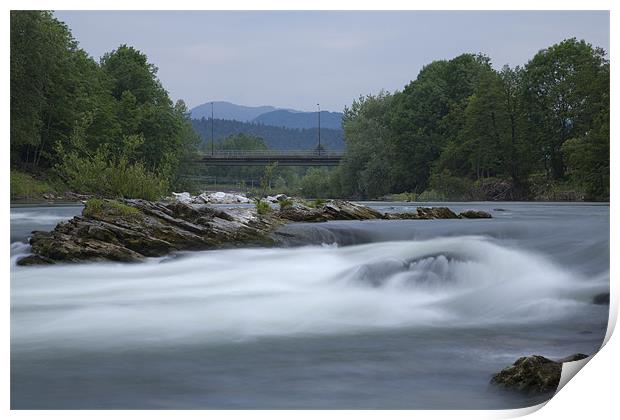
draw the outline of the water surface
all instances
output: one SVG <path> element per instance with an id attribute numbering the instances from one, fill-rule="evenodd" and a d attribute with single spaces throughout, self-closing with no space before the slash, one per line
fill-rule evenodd
<path id="1" fill-rule="evenodd" d="M 609 290 L 609 207 L 605 205 L 538 203 L 449 203 L 455 211 L 472 208 L 491 211 L 493 220 L 372 221 L 294 224 L 283 227 L 277 235 L 283 248 L 194 252 L 150 260 L 143 264 L 102 263 L 40 267 L 16 267 L 13 260 L 29 251 L 24 241 L 29 230 L 46 228 L 81 211 L 79 207 L 12 208 L 11 337 L 11 408 L 382 408 L 386 409 L 445 408 L 473 409 L 526 407 L 550 398 L 498 391 L 487 384 L 491 374 L 527 354 L 561 357 L 578 352 L 590 354 L 598 350 L 605 334 L 609 307 L 592 304 L 592 296 Z M 370 203 L 382 211 L 413 210 L 410 203 Z"/>

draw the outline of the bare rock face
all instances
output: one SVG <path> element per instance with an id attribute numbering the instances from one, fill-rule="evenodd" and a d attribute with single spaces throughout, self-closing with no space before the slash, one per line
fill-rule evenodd
<path id="1" fill-rule="evenodd" d="M 556 391 L 561 377 L 562 363 L 580 360 L 589 357 L 583 354 L 575 354 L 558 361 L 554 361 L 538 355 L 534 355 L 520 358 L 511 365 L 493 376 L 491 380 L 491 383 L 507 389 L 530 393 L 547 393 Z"/>

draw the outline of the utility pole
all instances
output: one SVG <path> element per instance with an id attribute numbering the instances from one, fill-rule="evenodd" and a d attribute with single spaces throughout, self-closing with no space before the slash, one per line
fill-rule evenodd
<path id="1" fill-rule="evenodd" d="M 321 152 L 321 134 L 320 115 L 321 113 L 320 108 L 320 104 L 317 103 L 318 113 L 318 153 L 320 156 Z"/>
<path id="2" fill-rule="evenodd" d="M 215 103 L 211 102 L 211 137 L 212 147 L 211 146 L 212 157 L 214 154 L 214 117 L 213 108 L 214 104 Z"/>

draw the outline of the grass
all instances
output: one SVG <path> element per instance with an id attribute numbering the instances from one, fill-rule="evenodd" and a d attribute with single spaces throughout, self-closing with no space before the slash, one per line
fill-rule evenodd
<path id="1" fill-rule="evenodd" d="M 406 202 L 415 202 L 417 198 L 417 194 L 410 192 L 402 192 L 404 193 L 399 193 L 390 195 L 386 198 L 391 201 Z"/>
<path id="2" fill-rule="evenodd" d="M 270 205 L 266 202 L 261 200 L 257 200 L 256 203 L 256 209 L 259 215 L 263 215 L 267 214 L 272 211 L 272 209 Z"/>
<path id="3" fill-rule="evenodd" d="M 125 217 L 137 216 L 140 212 L 137 208 L 124 204 L 114 200 L 91 199 L 86 202 L 85 207 L 82 213 L 85 216 L 95 216 L 109 215 Z"/>
<path id="4" fill-rule="evenodd" d="M 293 201 L 289 199 L 286 199 L 279 201 L 280 211 L 285 210 L 285 209 L 293 206 Z"/>
<path id="5" fill-rule="evenodd" d="M 316 208 L 326 203 L 326 200 L 322 199 L 315 199 L 315 200 L 307 202 L 307 206 L 311 208 Z"/>
<path id="6" fill-rule="evenodd" d="M 49 183 L 35 178 L 27 173 L 12 169 L 10 172 L 10 199 L 12 200 L 43 199 L 43 194 L 50 193 L 56 193 L 56 189 Z"/>

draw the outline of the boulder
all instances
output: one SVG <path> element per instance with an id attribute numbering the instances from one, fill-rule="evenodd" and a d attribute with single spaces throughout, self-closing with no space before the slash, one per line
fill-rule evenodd
<path id="1" fill-rule="evenodd" d="M 488 218 L 492 218 L 491 214 L 487 212 L 483 211 L 475 210 L 466 210 L 468 211 L 461 212 L 459 215 L 461 218 L 474 219 Z"/>
<path id="2" fill-rule="evenodd" d="M 491 383 L 504 388 L 527 393 L 542 393 L 555 392 L 559 384 L 562 368 L 562 363 L 580 360 L 589 356 L 582 354 L 575 354 L 563 359 L 556 361 L 537 355 L 522 357 L 516 360 L 511 366 L 507 367 L 492 377 Z"/>
<path id="3" fill-rule="evenodd" d="M 183 203 L 187 203 L 191 201 L 191 196 L 189 192 L 185 192 L 177 193 L 173 192 L 172 194 L 174 199 L 178 201 Z"/>
<path id="4" fill-rule="evenodd" d="M 610 293 L 606 292 L 608 293 L 601 293 L 594 296 L 592 300 L 593 303 L 599 305 L 609 305 L 610 303 Z"/>
<path id="5" fill-rule="evenodd" d="M 383 214 L 369 207 L 343 200 L 331 200 L 317 206 L 317 210 L 321 212 L 323 216 L 326 220 L 362 220 L 379 219 L 383 218 Z"/>

